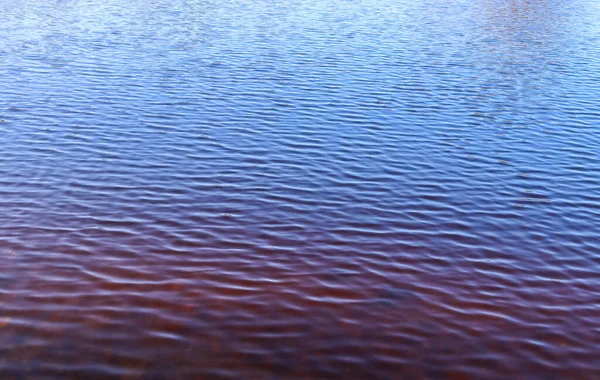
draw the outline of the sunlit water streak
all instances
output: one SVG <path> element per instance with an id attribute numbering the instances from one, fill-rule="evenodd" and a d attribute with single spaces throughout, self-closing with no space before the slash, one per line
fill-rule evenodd
<path id="1" fill-rule="evenodd" d="M 168 1 L 0 0 L 0 355 L 0 378 L 213 378 L 600 379 L 600 6 L 593 0 L 394 1 L 390 0 L 180 0 Z"/>

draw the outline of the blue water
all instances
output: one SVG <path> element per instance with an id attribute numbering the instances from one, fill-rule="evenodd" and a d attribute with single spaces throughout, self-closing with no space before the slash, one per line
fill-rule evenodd
<path id="1" fill-rule="evenodd" d="M 600 379 L 600 3 L 592 0 L 420 0 L 168 0 L 37 0 L 0 2 L 0 378 L 181 378 Z"/>

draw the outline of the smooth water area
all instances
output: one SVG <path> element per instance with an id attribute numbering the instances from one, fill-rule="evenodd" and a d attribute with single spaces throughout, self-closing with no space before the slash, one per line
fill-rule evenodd
<path id="1" fill-rule="evenodd" d="M 600 1 L 585 0 L 0 0 L 0 378 L 159 379 L 200 378 L 269 379 L 600 379 Z"/>

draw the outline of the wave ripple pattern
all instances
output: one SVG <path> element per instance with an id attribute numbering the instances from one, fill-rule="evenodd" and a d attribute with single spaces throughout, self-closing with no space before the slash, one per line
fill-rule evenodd
<path id="1" fill-rule="evenodd" d="M 168 0 L 0 0 L 0 378 L 163 379 L 204 378 L 261 379 L 283 378 L 432 379 L 599 379 L 600 373 L 600 3 L 592 0 Z"/>

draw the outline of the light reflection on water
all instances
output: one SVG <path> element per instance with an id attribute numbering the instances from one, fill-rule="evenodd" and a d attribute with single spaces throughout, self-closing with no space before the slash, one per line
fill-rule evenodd
<path id="1" fill-rule="evenodd" d="M 392 1 L 388 0 L 218 1 L 0 1 L 0 264 L 0 377 L 137 378 L 337 378 L 478 379 L 482 378 L 591 379 L 600 377 L 599 290 L 599 120 L 599 5 L 592 1 Z"/>

